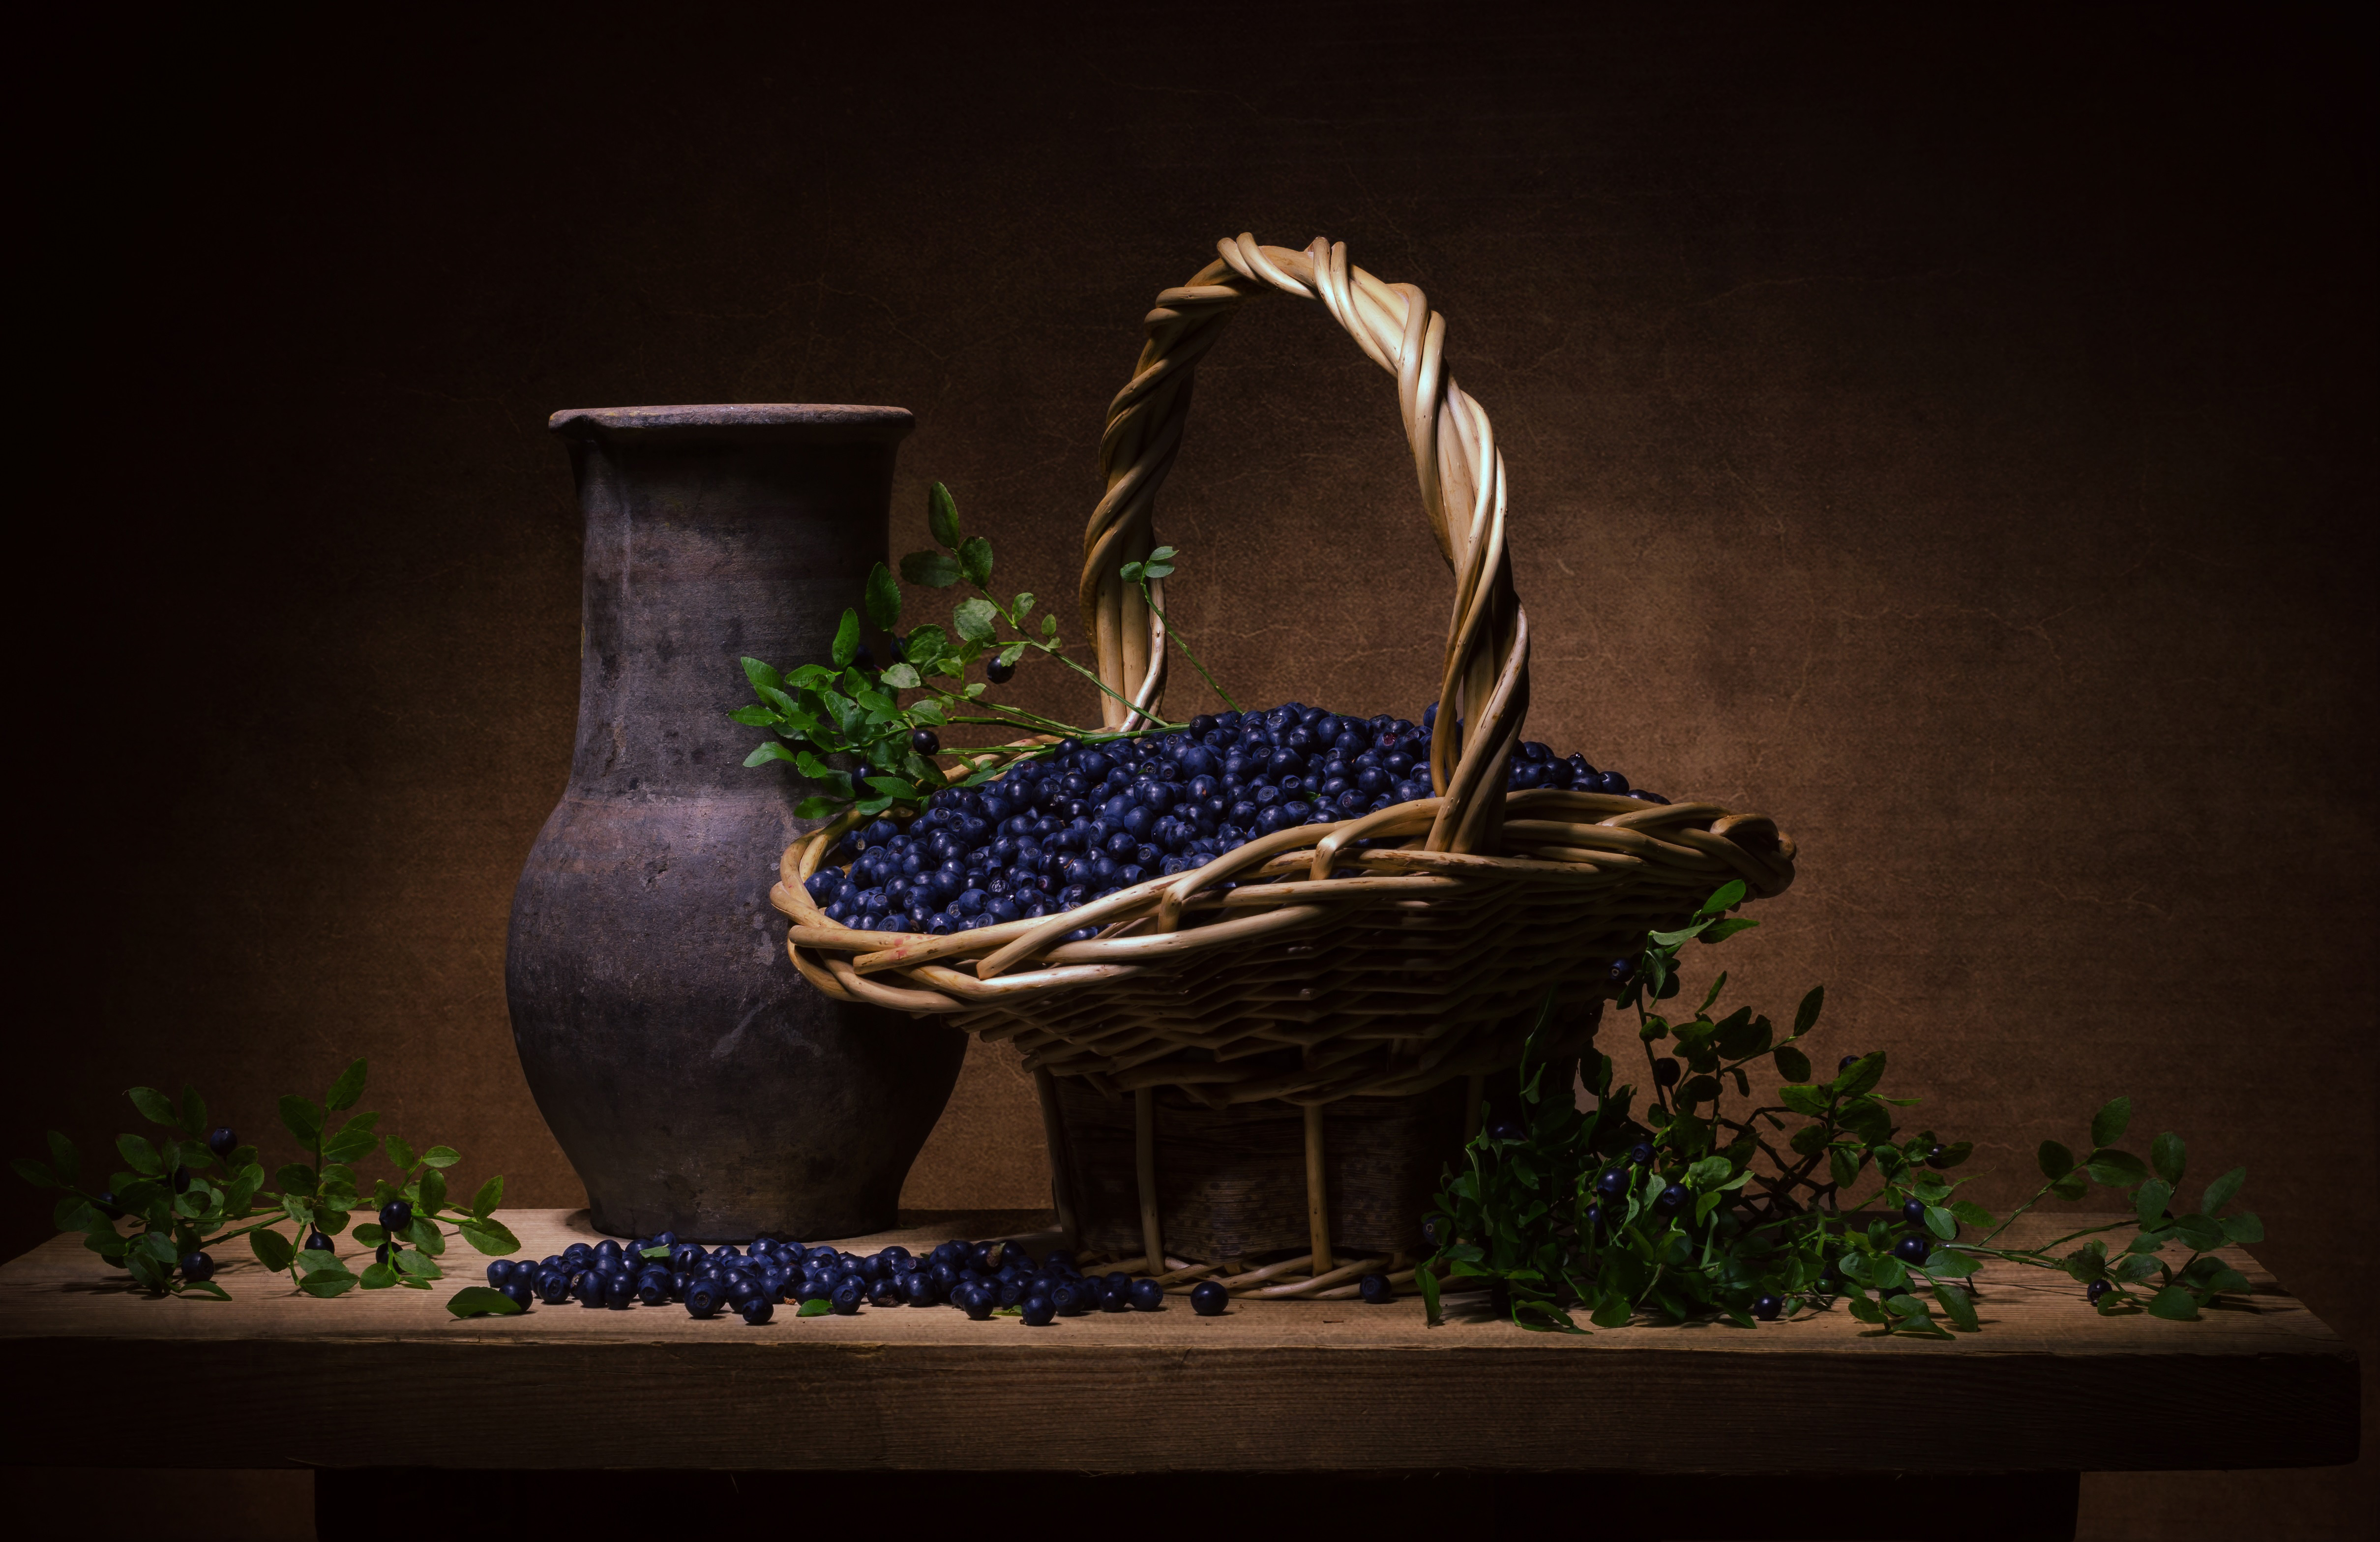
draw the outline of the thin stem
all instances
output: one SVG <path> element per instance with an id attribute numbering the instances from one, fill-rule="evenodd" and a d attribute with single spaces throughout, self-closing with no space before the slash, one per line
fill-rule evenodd
<path id="1" fill-rule="evenodd" d="M 1207 669 L 1192 650 L 1184 637 L 1153 600 L 1148 580 L 1144 578 L 1140 584 L 1145 601 L 1165 627 L 1168 638 L 1177 646 L 1209 686 L 1232 711 L 1244 710 Z"/>

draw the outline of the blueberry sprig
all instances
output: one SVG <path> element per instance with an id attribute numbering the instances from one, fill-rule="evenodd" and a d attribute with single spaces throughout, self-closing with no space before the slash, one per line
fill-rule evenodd
<path id="1" fill-rule="evenodd" d="M 516 1252 L 518 1242 L 493 1214 L 504 1192 L 502 1177 L 490 1178 L 466 1208 L 450 1205 L 444 1171 L 461 1159 L 443 1145 L 418 1153 L 400 1137 L 377 1132 L 378 1113 L 358 1113 L 332 1128 L 330 1119 L 361 1100 L 368 1063 L 358 1058 L 319 1101 L 293 1096 L 279 1099 L 281 1120 L 308 1160 L 285 1164 L 268 1179 L 254 1145 L 242 1144 L 228 1127 L 209 1127 L 205 1101 L 188 1087 L 177 1101 L 151 1087 L 130 1089 L 132 1103 L 164 1135 L 123 1135 L 116 1147 L 127 1166 L 96 1194 L 84 1185 L 81 1154 L 62 1133 L 49 1132 L 49 1161 L 19 1158 L 12 1163 L 20 1175 L 40 1186 L 64 1190 L 54 1217 L 60 1230 L 83 1232 L 87 1247 L 151 1292 L 165 1294 L 201 1293 L 226 1299 L 211 1249 L 242 1237 L 268 1269 L 288 1272 L 300 1291 L 320 1297 L 398 1285 L 425 1289 L 439 1277 L 449 1223 L 482 1254 Z M 355 1243 L 375 1248 L 375 1262 L 358 1274 L 337 1257 L 334 1242 L 359 1208 L 378 1214 L 352 1230 Z M 395 1175 L 362 1183 L 355 1164 L 378 1153 Z M 128 1236 L 116 1223 L 128 1216 L 139 1226 Z"/>
<path id="2" fill-rule="evenodd" d="M 1426 1232 L 1438 1251 L 1415 1275 L 1436 1323 L 1441 1281 L 1487 1284 L 1498 1307 L 1522 1327 L 1581 1331 L 1573 1308 L 1600 1327 L 1719 1316 L 1744 1327 L 1844 1302 L 1852 1316 L 1888 1333 L 1939 1337 L 1981 1329 L 1971 1277 L 1990 1260 L 2062 1270 L 2085 1287 L 2085 1299 L 2104 1315 L 2142 1311 L 2185 1321 L 2248 1285 L 2214 1250 L 2263 1238 L 2253 1214 L 2223 1215 L 2246 1175 L 2238 1169 L 2208 1184 L 2198 1210 L 2176 1217 L 2169 1207 L 2183 1177 L 2184 1143 L 2170 1133 L 2156 1137 L 2149 1164 L 2115 1147 L 2130 1122 L 2130 1101 L 2118 1098 L 2095 1115 L 2087 1158 L 2046 1142 L 2039 1155 L 2046 1184 L 2005 1220 L 1957 1195 L 1970 1142 L 1942 1143 L 1930 1129 L 1904 1136 L 1894 1111 L 1917 1100 L 1879 1096 L 1883 1052 L 1842 1056 L 1831 1079 L 1815 1081 L 1801 1042 L 1817 1024 L 1824 990 L 1806 995 L 1786 1037 L 1747 1009 L 1712 1018 L 1727 976 L 1720 974 L 1690 1020 L 1673 1024 L 1652 1007 L 1679 994 L 1678 953 L 1687 941 L 1716 942 L 1754 924 L 1726 916 L 1745 895 L 1737 882 L 1717 892 L 1682 928 L 1652 933 L 1637 957 L 1614 963 L 1611 977 L 1621 1006 L 1635 1008 L 1653 1092 L 1637 1118 L 1633 1087 L 1614 1087 L 1612 1059 L 1596 1054 L 1581 1069 L 1595 1107 L 1575 1111 L 1567 1087 L 1544 1087 L 1546 1066 L 1524 1061 L 1517 1116 L 1494 1120 L 1468 1146 L 1463 1168 L 1450 1173 Z M 1993 1245 L 2015 1219 L 2044 1198 L 2080 1199 L 2094 1183 L 2123 1190 L 2135 1213 L 2133 1220 L 2085 1228 L 2030 1249 Z M 1775 1101 L 1727 1117 L 1725 1096 L 1750 1097 L 1749 1066 L 1765 1060 L 1786 1079 Z M 2157 1256 L 2176 1241 L 2192 1250 L 2178 1269 Z M 2133 1232 L 2111 1256 L 2108 1232 Z"/>
<path id="3" fill-rule="evenodd" d="M 1062 1248 L 1036 1260 L 1014 1242 L 949 1240 L 921 1257 L 898 1245 L 862 1257 L 831 1247 L 762 1236 L 745 1249 L 730 1244 L 708 1249 L 666 1232 L 623 1245 L 615 1239 L 576 1245 L 539 1260 L 499 1258 L 487 1266 L 488 1285 L 461 1291 L 448 1305 L 455 1316 L 518 1313 L 536 1302 L 614 1309 L 677 1304 L 697 1319 L 731 1313 L 756 1326 L 770 1322 L 779 1305 L 792 1305 L 795 1317 L 858 1314 L 868 1308 L 952 1306 L 978 1321 L 1007 1315 L 1036 1328 L 1088 1312 L 1162 1311 L 1166 1292 L 1154 1280 L 1117 1272 L 1087 1277 Z M 1206 1301 L 1194 1299 L 1194 1308 L 1210 1316 Z"/>
<path id="4" fill-rule="evenodd" d="M 787 673 L 753 657 L 741 662 L 759 702 L 733 711 L 735 721 L 772 733 L 746 760 L 747 767 L 786 761 L 822 790 L 799 803 L 799 818 L 826 818 L 849 808 L 864 816 L 912 811 L 938 790 L 981 784 L 997 773 L 1004 755 L 968 759 L 955 776 L 934 762 L 941 729 L 953 724 L 996 727 L 1017 733 L 1103 742 L 1128 735 L 1085 731 L 1015 706 L 985 699 L 989 686 L 1007 683 L 1028 652 L 1056 659 L 1126 706 L 1131 703 L 1068 653 L 1052 612 L 1031 624 L 1037 598 L 1027 591 L 1004 601 L 989 589 L 995 556 L 986 537 L 964 535 L 951 493 L 939 482 L 929 492 L 928 523 L 939 548 L 903 558 L 902 577 L 925 588 L 948 588 L 963 580 L 976 592 L 954 606 L 950 628 L 925 623 L 903 635 L 901 587 L 883 563 L 873 565 L 862 599 L 868 622 L 893 638 L 898 655 L 887 668 L 875 670 L 857 610 L 846 610 L 831 648 L 831 666 L 811 662 Z M 967 671 L 984 659 L 984 681 L 967 681 Z M 1141 565 L 1142 579 L 1162 577 Z M 1161 722 L 1147 733 L 1179 728 Z M 833 761 L 858 762 L 856 773 Z M 903 692 L 925 692 L 904 704 Z"/>

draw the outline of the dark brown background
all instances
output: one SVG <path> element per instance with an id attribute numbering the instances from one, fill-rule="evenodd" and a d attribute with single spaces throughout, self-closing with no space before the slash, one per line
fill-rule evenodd
<path id="1" fill-rule="evenodd" d="M 755 400 L 897 403 L 918 414 L 895 493 L 896 542 L 916 537 L 926 480 L 946 480 L 1020 589 L 1070 590 L 1105 399 L 1127 377 L 1147 301 L 1240 229 L 1289 247 L 1323 233 L 1448 312 L 1451 368 L 1495 417 L 1512 474 L 1516 573 L 1538 635 L 1535 735 L 1662 789 L 1773 811 L 1802 841 L 1804 877 L 1731 952 L 1742 998 L 1775 1006 L 1828 983 L 1827 1053 L 1881 1048 L 1940 1127 L 1978 1136 L 1986 1203 L 2017 1194 L 2034 1147 L 2119 1091 L 2191 1142 L 2199 1179 L 2244 1161 L 2275 1268 L 2372 1356 L 2374 1174 L 2373 71 L 2362 33 L 2325 12 L 1980 14 L 1964 29 L 1767 9 L 1645 13 L 1329 5 L 1169 21 L 904 11 L 879 30 L 642 12 L 558 12 L 518 32 L 455 17 L 342 37 L 234 22 L 79 38 L 51 56 L 22 315 L 53 327 L 59 415 L 29 448 L 57 491 L 24 504 L 16 659 L 20 1002 L 6 1126 L 12 1152 L 56 1123 L 92 1148 L 118 1127 L 122 1087 L 196 1080 L 244 1133 L 362 1053 L 395 1128 L 455 1145 L 524 1205 L 580 1202 L 512 1056 L 500 965 L 512 880 L 565 779 L 577 681 L 577 526 L 565 459 L 541 425 L 558 407 Z M 1305 303 L 1254 307 L 1214 356 L 1160 527 L 1187 551 L 1178 619 L 1243 697 L 1415 714 L 1428 695 L 1449 582 L 1419 520 L 1389 381 Z M 2348 1535 L 2374 1501 L 2370 1462 L 2356 1470 L 2091 1480 L 2084 1534 L 2126 1537 L 2289 1517 L 2294 1536 Z M 978 1054 L 909 1185 L 918 1206 L 1037 1204 L 1046 1189 L 1029 1091 L 1003 1053 Z M 43 1234 L 43 1206 L 14 1188 L 0 1213 L 9 1252 Z M 1916 1439 L 1957 1439 L 1957 1410 L 1881 1410 Z"/>

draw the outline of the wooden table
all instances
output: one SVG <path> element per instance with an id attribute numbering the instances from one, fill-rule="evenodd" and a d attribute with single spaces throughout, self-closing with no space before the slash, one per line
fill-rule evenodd
<path id="1" fill-rule="evenodd" d="M 410 1467 L 488 1474 L 479 1491 L 520 1493 L 522 1471 L 648 1470 L 908 1475 L 887 1494 L 916 1497 L 926 1474 L 1237 1474 L 1261 1505 L 1261 1475 L 1331 1475 L 1378 1496 L 1391 1475 L 1466 1473 L 1474 1493 L 1523 1494 L 1509 1474 L 1557 1474 L 1573 1518 L 1585 1491 L 1605 1496 L 1603 1535 L 1629 1535 L 1630 1506 L 1658 1514 L 1691 1475 L 1699 1520 L 1664 1519 L 1662 1536 L 1959 1536 L 1982 1498 L 1997 1512 L 1988 1535 L 2070 1535 L 2078 1471 L 2324 1465 L 2353 1460 L 2359 1434 L 2355 1354 L 2242 1252 L 2228 1256 L 2255 1286 L 2249 1305 L 2194 1323 L 2097 1317 L 2062 1276 L 2001 1268 L 1979 1275 L 1983 1332 L 1939 1342 L 1881 1337 L 1840 1310 L 1745 1330 L 1724 1325 L 1531 1334 L 1460 1305 L 1433 1330 L 1418 1304 L 1252 1302 L 1204 1319 L 1177 1300 L 1161 1314 L 1090 1315 L 1032 1330 L 1012 1317 L 975 1323 L 952 1308 L 868 1310 L 850 1317 L 693 1320 L 680 1308 L 539 1307 L 521 1317 L 454 1320 L 439 1304 L 464 1281 L 313 1301 L 244 1259 L 221 1269 L 234 1301 L 144 1299 L 67 1236 L 0 1268 L 0 1366 L 7 1461 L 46 1467 L 107 1463 L 92 1434 L 122 1423 L 140 1387 L 203 1389 L 210 1428 L 254 1431 L 245 1443 L 187 1448 L 186 1465 L 311 1466 L 333 1495 L 340 1475 Z M 1872 1475 L 1848 1491 L 1907 1496 L 1897 1530 L 1838 1506 L 1817 1520 L 1751 1520 L 1728 1506 L 1758 1473 Z M 1029 1217 L 960 1216 L 843 1245 L 855 1250 L 1015 1232 Z M 583 1212 L 518 1211 L 505 1217 L 533 1257 L 596 1237 Z M 863 1479 L 803 1477 L 804 1492 Z M 1409 1483 L 1399 1512 L 1428 1505 Z"/>

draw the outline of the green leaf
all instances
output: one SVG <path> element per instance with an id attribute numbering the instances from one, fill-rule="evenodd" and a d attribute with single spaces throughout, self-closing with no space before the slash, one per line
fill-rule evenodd
<path id="1" fill-rule="evenodd" d="M 1054 638 L 1058 630 L 1058 621 L 1055 613 L 1045 613 L 1041 627 L 1045 638 Z"/>
<path id="2" fill-rule="evenodd" d="M 2063 1179 L 2075 1169 L 2077 1163 L 2072 1152 L 2061 1143 L 2045 1139 L 2038 1147 L 2037 1158 L 2040 1170 L 2046 1177 L 2053 1181 Z"/>
<path id="3" fill-rule="evenodd" d="M 958 562 L 940 552 L 926 551 L 910 553 L 902 559 L 901 575 L 905 581 L 924 587 L 939 589 L 950 587 L 963 577 L 964 571 Z"/>
<path id="4" fill-rule="evenodd" d="M 443 1277 L 443 1272 L 430 1254 L 419 1250 L 407 1250 L 393 1253 L 391 1261 L 400 1273 L 421 1279 L 436 1279 Z"/>
<path id="5" fill-rule="evenodd" d="M 334 1273 L 323 1270 L 302 1276 L 298 1287 L 308 1294 L 322 1298 L 334 1297 L 356 1287 L 359 1281 L 355 1275 L 342 1269 Z M 374 1266 L 382 1269 L 386 1266 Z"/>
<path id="6" fill-rule="evenodd" d="M 1936 1284 L 1931 1293 L 1955 1325 L 1967 1331 L 1979 1331 L 1981 1327 L 1972 1299 L 1964 1289 L 1954 1285 Z"/>
<path id="7" fill-rule="evenodd" d="M 359 1057 L 348 1065 L 336 1080 L 326 1096 L 325 1104 L 328 1111 L 338 1111 L 353 1107 L 361 1098 L 367 1080 L 368 1060 Z"/>
<path id="8" fill-rule="evenodd" d="M 2128 1187 L 2146 1181 L 2149 1176 L 2148 1168 L 2136 1157 L 2124 1151 L 2103 1149 L 2095 1152 L 2085 1168 L 2093 1181 L 2113 1187 Z"/>
<path id="9" fill-rule="evenodd" d="M 1128 562 L 1121 566 L 1118 571 L 1120 579 L 1128 584 L 1138 584 L 1143 578 L 1145 572 L 1144 564 L 1137 562 Z"/>
<path id="10" fill-rule="evenodd" d="M 902 603 L 899 587 L 890 569 L 880 562 L 872 565 L 866 581 L 864 603 L 868 619 L 881 631 L 889 633 L 897 630 Z"/>
<path id="11" fill-rule="evenodd" d="M 860 621 L 856 612 L 847 608 L 842 617 L 831 646 L 830 656 L 835 668 L 839 670 L 849 667 L 856 657 L 862 640 Z"/>
<path id="12" fill-rule="evenodd" d="M 1761 923 L 1755 919 L 1745 917 L 1729 917 L 1712 922 L 1700 932 L 1698 940 L 1706 945 L 1714 945 L 1735 934 L 1758 927 Z"/>
<path id="13" fill-rule="evenodd" d="M 960 602 L 953 610 L 953 623 L 959 636 L 967 641 L 988 645 L 994 640 L 994 625 L 998 614 L 990 602 L 978 595 Z"/>
<path id="14" fill-rule="evenodd" d="M 120 1154 L 134 1172 L 146 1176 L 160 1176 L 164 1171 L 163 1160 L 154 1146 L 145 1137 L 131 1133 L 118 1136 L 117 1147 Z"/>
<path id="15" fill-rule="evenodd" d="M 795 754 L 782 743 L 771 740 L 764 743 L 753 750 L 742 763 L 747 768 L 758 767 L 774 761 L 793 762 L 795 759 Z"/>
<path id="16" fill-rule="evenodd" d="M 469 1208 L 473 1217 L 484 1220 L 501 1205 L 504 1180 L 500 1174 L 486 1181 L 476 1193 Z"/>
<path id="17" fill-rule="evenodd" d="M 2090 1126 L 2094 1147 L 2104 1147 L 2121 1138 L 2129 1123 L 2131 1111 L 2129 1098 L 2119 1097 L 2107 1103 L 2094 1116 Z"/>
<path id="18" fill-rule="evenodd" d="M 801 1303 L 795 1314 L 796 1317 L 808 1317 L 826 1315 L 832 1310 L 831 1304 L 824 1299 L 815 1299 Z"/>
<path id="19" fill-rule="evenodd" d="M 448 1196 L 446 1180 L 442 1171 L 433 1167 L 424 1172 L 417 1185 L 418 1196 L 417 1208 L 425 1220 L 445 1208 Z"/>
<path id="20" fill-rule="evenodd" d="M 1949 1240 L 1956 1234 L 1958 1224 L 1950 1210 L 1943 1207 L 1928 1205 L 1924 1211 L 1924 1219 L 1926 1228 L 1933 1235 L 1945 1241 Z"/>
<path id="21" fill-rule="evenodd" d="M 445 1303 L 447 1312 L 458 1318 L 487 1315 L 503 1316 L 518 1314 L 525 1309 L 510 1297 L 490 1286 L 465 1286 Z"/>
<path id="22" fill-rule="evenodd" d="M 1747 892 L 1747 885 L 1742 880 L 1736 879 L 1713 892 L 1695 913 L 1696 919 L 1719 916 L 1743 902 Z"/>
<path id="23" fill-rule="evenodd" d="M 45 1133 L 51 1158 L 50 1167 L 61 1183 L 71 1184 L 79 1182 L 81 1164 L 79 1150 L 75 1144 L 63 1134 L 54 1129 Z"/>
<path id="24" fill-rule="evenodd" d="M 1772 1053 L 1772 1061 L 1780 1075 L 1792 1083 L 1806 1083 L 1812 1073 L 1811 1062 L 1803 1051 L 1789 1045 L 1778 1047 Z"/>
<path id="25" fill-rule="evenodd" d="M 419 1160 L 428 1167 L 434 1169 L 450 1168 L 460 1161 L 459 1152 L 452 1147 L 441 1145 L 432 1147 L 420 1154 Z"/>
<path id="26" fill-rule="evenodd" d="M 1988 1230 L 1997 1226 L 1998 1222 L 1993 1213 L 1974 1202 L 1961 1199 L 1954 1201 L 1949 1208 L 1951 1214 L 1961 1224 Z"/>
<path id="27" fill-rule="evenodd" d="M 1021 625 L 1032 610 L 1036 601 L 1036 596 L 1029 592 L 1016 594 L 1010 613 L 1021 628 Z"/>
<path id="28" fill-rule="evenodd" d="M 2078 1170 L 2048 1185 L 2050 1193 L 2058 1197 L 2069 1200 L 2077 1200 L 2084 1196 L 2088 1190 L 2088 1176 L 2082 1172 Z"/>
<path id="29" fill-rule="evenodd" d="M 1875 1301 L 1864 1296 L 1852 1296 L 1847 1298 L 1846 1304 L 1852 1316 L 1858 1320 L 1872 1324 L 1880 1324 L 1886 1321 L 1886 1313 Z"/>
<path id="30" fill-rule="evenodd" d="M 174 1288 L 176 1294 L 203 1294 L 215 1299 L 227 1301 L 231 1299 L 228 1292 L 220 1284 L 212 1281 L 184 1281 L 176 1283 Z"/>
<path id="31" fill-rule="evenodd" d="M 65 1186 L 50 1167 L 32 1159 L 18 1158 L 12 1160 L 11 1165 L 19 1175 L 37 1186 L 53 1188 Z"/>
<path id="32" fill-rule="evenodd" d="M 2209 1184 L 2204 1193 L 2200 1208 L 2206 1214 L 2216 1215 L 2234 1198 L 2245 1181 L 2245 1167 L 2240 1167 L 2228 1172 Z"/>
<path id="33" fill-rule="evenodd" d="M 938 625 L 929 624 L 918 626 L 910 633 L 905 641 L 903 657 L 921 671 L 932 672 L 931 667 L 941 660 L 950 650 L 949 636 Z"/>
<path id="34" fill-rule="evenodd" d="M 504 1257 L 519 1252 L 522 1245 L 504 1224 L 492 1217 L 476 1217 L 459 1223 L 460 1234 L 480 1253 L 492 1257 Z"/>
<path id="35" fill-rule="evenodd" d="M 388 1234 L 385 1229 L 378 1224 L 368 1222 L 356 1226 L 351 1233 L 354 1241 L 361 1245 L 374 1247 L 388 1240 Z"/>
<path id="36" fill-rule="evenodd" d="M 962 536 L 954 499 L 943 483 L 936 482 L 930 486 L 928 495 L 928 521 L 931 537 L 944 548 L 954 550 L 960 546 Z"/>
<path id="37" fill-rule="evenodd" d="M 1817 1087 L 1805 1085 L 1789 1085 L 1779 1087 L 1779 1096 L 1785 1106 L 1793 1111 L 1814 1117 L 1822 1117 L 1828 1110 L 1828 1100 Z"/>
<path id="38" fill-rule="evenodd" d="M 1798 1038 L 1809 1032 L 1818 1019 L 1824 1002 L 1824 987 L 1820 986 L 1812 989 L 1802 1001 L 1796 1012 L 1791 1037 Z"/>
<path id="39" fill-rule="evenodd" d="M 370 1127 L 358 1128 L 355 1122 L 322 1143 L 322 1153 L 326 1166 L 350 1164 L 369 1155 L 382 1143 Z"/>
<path id="40" fill-rule="evenodd" d="M 1879 1083 L 1888 1060 L 1884 1052 L 1876 1051 L 1862 1057 L 1826 1085 L 1828 1089 L 1846 1099 L 1868 1093 Z"/>
<path id="41" fill-rule="evenodd" d="M 171 1101 L 161 1091 L 146 1087 L 136 1087 L 128 1090 L 128 1095 L 138 1110 L 152 1123 L 167 1127 L 181 1128 L 176 1111 Z"/>
<path id="42" fill-rule="evenodd" d="M 393 1264 L 375 1262 L 365 1269 L 359 1277 L 359 1282 L 362 1288 L 369 1290 L 389 1289 L 398 1281 L 398 1270 Z"/>
<path id="43" fill-rule="evenodd" d="M 2171 1184 L 2164 1180 L 2152 1180 L 2141 1184 L 2134 1196 L 2138 1223 L 2144 1228 L 2153 1227 L 2159 1223 L 2174 1193 Z"/>
<path id="44" fill-rule="evenodd" d="M 885 686 L 897 689 L 911 689 L 920 687 L 924 682 L 914 668 L 906 662 L 896 662 L 884 671 L 881 677 Z"/>
<path id="45" fill-rule="evenodd" d="M 382 1143 L 384 1153 L 391 1166 L 402 1172 L 409 1171 L 414 1165 L 417 1156 L 412 1147 L 399 1136 L 392 1134 Z"/>
<path id="46" fill-rule="evenodd" d="M 957 548 L 958 560 L 969 581 L 978 588 L 988 588 L 993 568 L 993 555 L 990 544 L 983 536 L 966 538 Z"/>
<path id="47" fill-rule="evenodd" d="M 741 664 L 750 683 L 756 687 L 780 687 L 783 684 L 783 676 L 775 668 L 759 660 L 747 656 L 741 659 Z"/>
<path id="48" fill-rule="evenodd" d="M 1009 645 L 1002 650 L 998 657 L 999 662 L 1002 667 L 1014 668 L 1026 652 L 1028 646 L 1026 642 L 1019 641 Z"/>
<path id="49" fill-rule="evenodd" d="M 2265 1231 L 2258 1217 L 2252 1212 L 2241 1212 L 2233 1216 L 2223 1218 L 2220 1223 L 2223 1232 L 2229 1242 L 2238 1245 L 2252 1245 L 2265 1241 Z"/>
<path id="50" fill-rule="evenodd" d="M 250 1232 L 249 1239 L 251 1249 L 261 1263 L 269 1269 L 277 1272 L 287 1269 L 297 1253 L 294 1245 L 278 1232 L 267 1229 Z"/>
<path id="51" fill-rule="evenodd" d="M 294 1096 L 284 1096 L 279 1099 L 278 1108 L 283 1123 L 300 1146 L 311 1149 L 320 1135 L 326 1114 L 322 1107 L 308 1099 Z"/>
<path id="52" fill-rule="evenodd" d="M 2200 1316 L 2196 1302 L 2188 1291 L 2179 1286 L 2168 1285 L 2157 1292 L 2148 1304 L 2147 1309 L 2151 1315 L 2174 1321 L 2195 1321 Z"/>
<path id="53" fill-rule="evenodd" d="M 2152 1145 L 2151 1161 L 2158 1175 L 2173 1189 L 2178 1189 L 2185 1172 L 2185 1144 L 2180 1137 L 2168 1132 L 2158 1135 Z"/>

